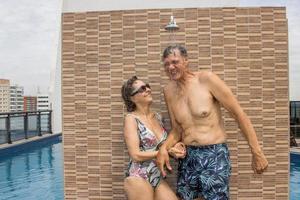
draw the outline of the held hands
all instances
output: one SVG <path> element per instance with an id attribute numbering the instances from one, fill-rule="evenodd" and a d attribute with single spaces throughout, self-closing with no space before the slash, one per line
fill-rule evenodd
<path id="1" fill-rule="evenodd" d="M 262 151 L 258 151 L 260 152 L 253 153 L 252 163 L 252 167 L 255 173 L 260 174 L 264 172 L 267 168 L 268 166 L 268 162 L 265 156 Z"/>
<path id="2" fill-rule="evenodd" d="M 176 143 L 173 147 L 168 150 L 168 153 L 173 157 L 177 159 L 180 158 L 184 158 L 186 155 L 186 151 L 185 144 L 181 142 L 177 142 L 179 143 Z"/>
<path id="3" fill-rule="evenodd" d="M 174 157 L 177 158 L 184 158 L 186 154 L 186 150 L 185 145 L 181 142 L 177 143 L 173 146 L 173 147 L 169 149 L 169 151 L 164 147 L 163 146 L 159 149 L 156 160 L 157 165 L 159 168 L 161 172 L 163 177 L 167 176 L 166 175 L 166 169 L 170 171 L 172 171 L 172 168 L 170 164 L 170 159 L 169 154 Z"/>
<path id="4" fill-rule="evenodd" d="M 156 161 L 157 165 L 159 168 L 161 172 L 163 177 L 166 177 L 165 165 L 166 167 L 169 171 L 172 171 L 172 168 L 170 164 L 169 156 L 168 152 L 166 148 L 162 146 L 159 150 L 158 152 Z"/>

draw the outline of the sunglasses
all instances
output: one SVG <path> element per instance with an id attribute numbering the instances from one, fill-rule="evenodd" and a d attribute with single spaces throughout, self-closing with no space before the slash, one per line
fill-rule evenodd
<path id="1" fill-rule="evenodd" d="M 131 93 L 131 96 L 133 96 L 137 94 L 138 93 L 142 93 L 146 91 L 148 89 L 146 88 L 151 89 L 150 85 L 148 83 L 144 85 L 143 85 L 136 90 Z"/>

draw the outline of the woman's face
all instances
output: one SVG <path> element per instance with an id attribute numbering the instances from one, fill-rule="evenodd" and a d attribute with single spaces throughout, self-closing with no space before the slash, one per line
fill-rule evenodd
<path id="1" fill-rule="evenodd" d="M 133 102 L 138 103 L 143 103 L 141 104 L 147 103 L 151 103 L 153 99 L 152 98 L 150 85 L 149 84 L 145 84 L 144 82 L 140 80 L 136 80 L 133 85 L 133 90 L 131 96 Z"/>

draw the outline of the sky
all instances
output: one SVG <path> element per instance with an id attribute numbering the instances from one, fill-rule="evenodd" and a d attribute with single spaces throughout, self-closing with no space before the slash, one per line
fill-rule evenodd
<path id="1" fill-rule="evenodd" d="M 62 0 L 1 0 L 0 3 L 0 79 L 10 79 L 11 84 L 16 84 L 24 87 L 24 91 L 25 95 L 36 95 L 39 87 L 40 93 L 47 93 L 50 83 L 50 71 L 54 64 L 56 65 L 59 30 Z"/>
<path id="2" fill-rule="evenodd" d="M 57 56 L 57 47 L 59 39 L 60 29 L 60 21 L 62 0 L 0 0 L 0 78 L 10 79 L 12 84 L 16 84 L 24 86 L 25 95 L 35 95 L 39 87 L 41 93 L 47 92 L 50 85 L 50 75 L 51 68 L 55 68 Z M 300 25 L 300 0 L 239 0 L 239 6 L 287 6 L 287 11 L 289 34 L 289 56 L 290 100 L 300 100 Z"/>

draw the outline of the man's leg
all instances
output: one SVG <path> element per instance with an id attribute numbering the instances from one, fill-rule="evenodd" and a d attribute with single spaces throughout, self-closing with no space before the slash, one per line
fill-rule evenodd
<path id="1" fill-rule="evenodd" d="M 185 158 L 179 160 L 178 170 L 177 189 L 177 196 L 181 198 L 179 199 L 186 200 L 190 200 L 199 198 L 200 195 L 201 197 L 201 185 L 199 185 L 199 173 L 202 169 L 197 156 L 198 152 L 197 148 L 195 148 L 187 147 L 187 154 Z"/>
<path id="2" fill-rule="evenodd" d="M 213 150 L 211 149 L 208 154 L 208 159 L 209 163 L 206 168 L 206 169 L 201 172 L 200 181 L 203 189 L 202 194 L 206 200 L 229 200 L 229 181 L 231 168 L 228 149 L 226 145 L 216 145 Z"/>

